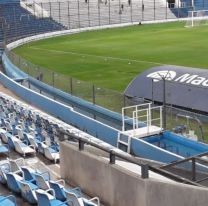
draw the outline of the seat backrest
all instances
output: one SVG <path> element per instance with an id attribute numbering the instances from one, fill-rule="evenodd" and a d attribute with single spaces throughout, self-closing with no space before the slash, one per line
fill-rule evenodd
<path id="1" fill-rule="evenodd" d="M 40 142 L 37 143 L 38 147 L 38 151 L 43 154 L 44 152 L 44 148 L 43 150 L 42 143 Z"/>
<path id="2" fill-rule="evenodd" d="M 46 148 L 44 148 L 44 153 L 46 157 L 52 160 L 53 160 L 53 157 L 50 151 L 50 148 L 48 147 Z"/>
<path id="3" fill-rule="evenodd" d="M 56 199 L 63 201 L 67 200 L 66 199 L 65 191 L 63 189 L 60 184 L 57 183 L 53 181 L 49 181 L 50 187 L 55 191 L 55 195 Z"/>
<path id="4" fill-rule="evenodd" d="M 39 188 L 44 190 L 48 190 L 49 188 L 49 186 L 42 175 L 38 174 L 34 174 L 36 182 L 36 184 L 38 187 Z"/>
<path id="5" fill-rule="evenodd" d="M 66 191 L 66 198 L 71 200 L 73 202 L 73 206 L 84 206 L 84 204 L 82 200 L 82 198 L 77 197 L 77 195 L 76 194 L 72 192 Z"/>
<path id="6" fill-rule="evenodd" d="M 52 206 L 50 203 L 50 201 L 45 191 L 41 190 L 37 189 L 39 190 L 36 190 L 37 199 L 38 205 L 39 206 Z"/>
<path id="7" fill-rule="evenodd" d="M 14 149 L 15 147 L 14 140 L 13 142 L 12 137 L 8 136 L 8 144 L 11 149 Z"/>
<path id="8" fill-rule="evenodd" d="M 12 172 L 21 171 L 21 166 L 24 166 L 25 165 L 24 160 L 23 158 L 18 158 L 20 159 L 12 160 L 14 159 L 9 159 L 9 163 L 11 171 Z"/>
<path id="9" fill-rule="evenodd" d="M 29 181 L 34 180 L 34 176 L 28 168 L 24 166 L 25 167 L 21 167 L 22 170 L 24 175 L 24 179 L 27 181 Z"/>
<path id="10" fill-rule="evenodd" d="M 33 203 L 35 204 L 36 202 L 36 200 L 32 192 L 32 190 L 29 185 L 30 184 L 25 183 L 27 182 L 21 181 L 19 182 L 20 186 L 21 192 L 22 197 L 28 201 L 28 202 Z"/>
<path id="11" fill-rule="evenodd" d="M 38 144 L 36 143 L 34 138 L 28 138 L 29 141 L 31 145 L 33 145 L 36 149 L 38 146 Z"/>
<path id="12" fill-rule="evenodd" d="M 20 187 L 19 183 L 16 179 L 13 173 L 8 173 L 6 174 L 7 178 L 7 184 L 10 189 L 15 192 L 19 193 L 20 191 Z"/>
<path id="13" fill-rule="evenodd" d="M 15 150 L 18 152 L 20 152 L 21 154 L 25 153 L 23 151 L 23 149 L 20 144 L 20 142 L 16 141 L 14 141 Z"/>
<path id="14" fill-rule="evenodd" d="M 13 131 L 13 129 L 9 122 L 7 121 L 5 121 L 6 127 L 8 131 Z"/>
<path id="15" fill-rule="evenodd" d="M 6 134 L 7 133 L 1 132 L 1 136 L 4 143 L 8 143 L 8 138 Z"/>
<path id="16" fill-rule="evenodd" d="M 10 172 L 10 165 L 7 163 L 6 163 L 0 166 L 0 183 L 5 184 L 6 184 L 7 180 L 6 177 L 6 173 Z"/>
<path id="17" fill-rule="evenodd" d="M 18 135 L 20 139 L 24 139 L 24 137 L 22 129 L 21 129 L 17 127 L 16 130 Z"/>

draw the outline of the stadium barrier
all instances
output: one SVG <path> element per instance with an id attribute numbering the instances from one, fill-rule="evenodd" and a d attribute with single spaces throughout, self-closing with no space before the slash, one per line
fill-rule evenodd
<path id="1" fill-rule="evenodd" d="M 102 123 L 98 121 L 81 114 L 73 110 L 73 108 L 56 101 L 36 92 L 29 89 L 21 85 L 12 79 L 11 79 L 2 73 L 1 72 L 0 79 L 1 83 L 9 89 L 14 92 L 20 97 L 29 103 L 35 106 L 36 106 L 46 112 L 51 114 L 76 127 L 112 145 L 116 146 L 117 142 L 118 130 Z M 3 59 L 3 64 L 5 69 L 7 67 L 6 71 L 7 70 L 12 70 L 12 68 L 7 68 L 11 66 L 12 65 L 8 63 L 4 57 Z"/>

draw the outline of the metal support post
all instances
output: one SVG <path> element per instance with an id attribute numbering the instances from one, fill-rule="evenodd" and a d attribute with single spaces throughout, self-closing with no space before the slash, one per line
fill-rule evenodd
<path id="1" fill-rule="evenodd" d="M 71 76 L 70 81 L 70 93 L 73 94 L 73 80 Z"/>
<path id="2" fill-rule="evenodd" d="M 192 181 L 196 181 L 196 162 L 195 158 L 192 158 Z"/>
<path id="3" fill-rule="evenodd" d="M 144 180 L 145 179 L 149 178 L 149 165 L 147 164 L 145 164 L 141 166 L 141 176 Z"/>
<path id="4" fill-rule="evenodd" d="M 96 99 L 95 94 L 95 86 L 93 84 L 92 89 L 92 100 L 94 105 L 96 102 L 96 101 L 95 97 Z"/>
<path id="5" fill-rule="evenodd" d="M 110 164 L 115 164 L 116 158 L 116 156 L 113 150 L 111 150 L 110 153 Z"/>
<path id="6" fill-rule="evenodd" d="M 83 151 L 84 149 L 84 143 L 80 138 L 79 140 L 79 151 Z"/>
<path id="7" fill-rule="evenodd" d="M 166 81 L 165 77 L 162 78 L 163 82 L 163 129 L 166 130 Z"/>

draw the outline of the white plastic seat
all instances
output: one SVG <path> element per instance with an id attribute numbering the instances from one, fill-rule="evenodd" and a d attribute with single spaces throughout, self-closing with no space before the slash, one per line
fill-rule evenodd
<path id="1" fill-rule="evenodd" d="M 36 182 L 36 184 L 38 187 L 39 188 L 45 190 L 46 190 L 50 189 L 49 182 L 45 180 L 43 176 L 39 174 L 35 173 L 37 174 L 34 174 Z"/>
<path id="2" fill-rule="evenodd" d="M 76 196 L 78 195 L 70 191 L 65 190 L 67 191 L 65 191 L 66 195 L 67 199 L 68 199 L 72 200 L 73 204 L 73 206 L 85 206 L 86 203 L 89 206 L 100 206 L 100 201 L 98 197 L 96 197 L 89 199 L 84 198 L 80 196 Z M 92 201 L 96 201 L 96 203 L 95 203 Z"/>
<path id="3" fill-rule="evenodd" d="M 59 152 L 51 152 L 51 148 L 50 147 L 46 147 L 45 149 L 44 147 L 44 154 L 46 158 L 52 161 L 54 161 L 55 164 L 60 158 L 60 156 Z"/>
<path id="4" fill-rule="evenodd" d="M 29 145 L 29 146 L 25 144 L 24 143 L 19 141 L 15 141 L 14 143 L 15 145 L 15 149 L 17 152 L 25 157 L 27 154 L 35 154 L 36 152 L 36 151 L 33 145 Z"/>

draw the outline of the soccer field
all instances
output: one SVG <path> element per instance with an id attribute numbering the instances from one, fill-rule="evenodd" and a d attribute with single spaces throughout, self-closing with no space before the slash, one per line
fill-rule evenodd
<path id="1" fill-rule="evenodd" d="M 90 82 L 104 88 L 107 88 L 119 91 L 123 91 L 134 77 L 143 71 L 154 66 L 165 64 L 178 65 L 203 68 L 208 68 L 208 59 L 207 55 L 208 49 L 208 26 L 189 28 L 184 28 L 184 22 L 179 22 L 175 23 L 169 23 L 149 25 L 133 26 L 123 28 L 109 29 L 82 33 L 64 36 L 33 42 L 15 49 L 14 52 L 33 63 L 62 74 L 70 76 L 81 80 Z"/>

